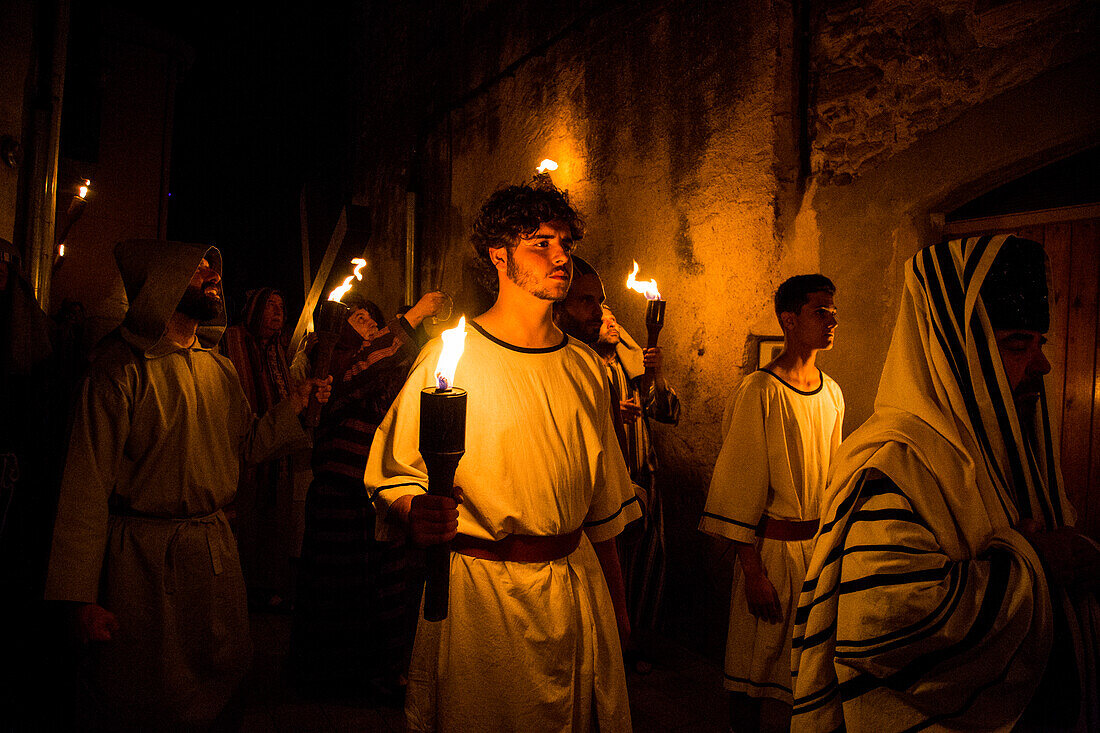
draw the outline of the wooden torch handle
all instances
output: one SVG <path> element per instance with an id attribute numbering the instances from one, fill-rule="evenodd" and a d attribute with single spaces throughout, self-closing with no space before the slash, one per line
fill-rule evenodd
<path id="1" fill-rule="evenodd" d="M 447 617 L 449 602 L 449 568 L 451 556 L 451 543 L 440 543 L 426 548 L 426 570 L 423 617 L 429 621 L 441 621 Z M 458 456 L 451 461 L 434 461 L 425 456 L 425 460 L 429 476 L 428 493 L 434 495 L 453 496 L 453 481 L 458 462 Z"/>
<path id="2" fill-rule="evenodd" d="M 323 379 L 329 375 L 334 351 L 337 339 L 337 334 L 317 333 L 318 340 L 314 348 L 313 367 L 311 377 L 319 379 Z M 303 421 L 307 428 L 316 428 L 319 423 L 322 406 L 317 398 L 315 389 L 310 396 Z"/>

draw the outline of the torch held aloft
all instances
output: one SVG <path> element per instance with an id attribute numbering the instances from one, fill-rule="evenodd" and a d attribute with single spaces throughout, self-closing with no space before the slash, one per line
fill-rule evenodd
<path id="1" fill-rule="evenodd" d="M 658 343 L 658 337 L 664 323 L 666 301 L 658 299 L 647 301 L 646 314 L 645 318 L 647 331 L 647 348 L 655 348 Z M 643 405 L 655 378 L 653 369 L 647 366 L 645 370 L 644 387 L 642 395 Z"/>
<path id="2" fill-rule="evenodd" d="M 326 300 L 319 305 L 315 318 L 315 333 L 317 340 L 313 353 L 313 366 L 311 376 L 314 378 L 323 379 L 329 376 L 333 353 L 341 331 L 349 313 L 349 307 L 338 301 Z M 321 408 L 315 392 L 311 394 L 304 420 L 305 426 L 313 428 L 319 424 Z"/>

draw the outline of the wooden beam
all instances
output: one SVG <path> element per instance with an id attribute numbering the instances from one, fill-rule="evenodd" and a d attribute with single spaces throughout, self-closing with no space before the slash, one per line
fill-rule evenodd
<path id="1" fill-rule="evenodd" d="M 303 297 L 308 298 L 312 283 L 311 284 L 312 277 L 310 259 L 310 244 L 308 224 L 308 215 L 306 197 L 306 188 L 303 186 L 300 197 L 300 232 L 302 259 L 303 277 Z"/>
<path id="2" fill-rule="evenodd" d="M 991 233 L 999 231 L 1079 220 L 1092 219 L 1100 217 L 1100 204 L 1083 204 L 1052 209 L 1039 210 L 949 222 L 943 225 L 943 234 L 948 237 L 955 237 Z"/>
<path id="3" fill-rule="evenodd" d="M 304 305 L 291 339 L 289 352 L 291 356 L 296 353 L 299 344 L 304 337 L 308 328 L 312 326 L 312 316 L 329 276 L 347 231 L 347 213 L 346 208 L 342 208 L 340 215 L 332 234 L 325 254 L 319 269 L 305 300 Z"/>

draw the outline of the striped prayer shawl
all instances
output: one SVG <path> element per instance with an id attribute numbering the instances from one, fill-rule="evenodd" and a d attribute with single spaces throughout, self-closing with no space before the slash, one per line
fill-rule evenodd
<path id="1" fill-rule="evenodd" d="M 1007 235 L 954 241 L 924 249 L 906 264 L 903 302 L 882 375 L 874 415 L 841 445 L 822 507 L 822 524 L 796 612 L 792 665 L 795 677 L 794 730 L 834 730 L 1011 729 L 1034 695 L 1050 654 L 1055 617 L 1046 580 L 1033 548 L 1013 527 L 1023 518 L 1036 518 L 1048 529 L 1072 524 L 1074 515 L 1064 493 L 1043 394 L 1031 423 L 1020 423 L 979 288 Z"/>

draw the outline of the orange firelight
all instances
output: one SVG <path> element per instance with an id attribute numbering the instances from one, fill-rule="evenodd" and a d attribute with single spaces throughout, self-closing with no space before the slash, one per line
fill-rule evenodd
<path id="1" fill-rule="evenodd" d="M 656 281 L 652 279 L 648 281 L 640 281 L 635 278 L 640 268 L 637 261 L 633 261 L 633 270 L 628 276 L 626 284 L 628 288 L 644 295 L 647 300 L 661 300 Z"/>
<path id="2" fill-rule="evenodd" d="M 353 274 L 349 276 L 343 281 L 342 285 L 334 289 L 329 295 L 326 300 L 340 302 L 343 296 L 351 289 L 353 280 L 363 280 L 360 272 L 362 268 L 366 266 L 367 262 L 363 259 L 359 258 L 355 258 L 351 262 L 356 265 Z"/>
<path id="3" fill-rule="evenodd" d="M 453 386 L 454 378 L 458 362 L 464 350 L 464 342 L 466 337 L 465 318 L 463 315 L 455 328 L 446 330 L 440 334 L 443 342 L 443 347 L 436 365 L 435 376 L 438 390 L 447 391 Z"/>

